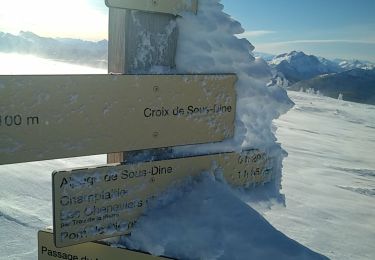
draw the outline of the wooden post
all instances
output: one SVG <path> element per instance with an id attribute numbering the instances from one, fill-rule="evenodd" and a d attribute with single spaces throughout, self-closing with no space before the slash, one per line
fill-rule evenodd
<path id="1" fill-rule="evenodd" d="M 170 69 L 175 67 L 175 59 L 178 35 L 177 25 L 173 22 L 177 17 L 171 14 L 155 13 L 109 7 L 109 36 L 108 71 L 110 73 L 130 74 L 137 73 L 150 73 L 150 69 L 156 66 Z M 124 152 L 107 154 L 107 163 L 113 163 L 123 162 L 125 157 Z"/>

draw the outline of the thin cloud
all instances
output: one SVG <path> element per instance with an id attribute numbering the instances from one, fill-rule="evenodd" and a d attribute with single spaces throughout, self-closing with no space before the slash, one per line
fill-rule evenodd
<path id="1" fill-rule="evenodd" d="M 258 37 L 262 36 L 276 33 L 275 31 L 267 30 L 255 30 L 253 31 L 245 31 L 245 32 L 241 34 L 241 36 L 248 37 Z"/>

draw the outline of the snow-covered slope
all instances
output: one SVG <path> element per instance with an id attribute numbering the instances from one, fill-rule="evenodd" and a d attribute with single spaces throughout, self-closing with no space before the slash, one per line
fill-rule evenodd
<path id="1" fill-rule="evenodd" d="M 319 76 L 312 79 L 301 81 L 289 87 L 289 89 L 296 90 L 301 90 L 313 89 L 320 92 L 322 94 L 334 98 L 343 98 L 344 100 L 375 105 L 375 70 L 351 69 L 353 70 L 346 71 L 339 73 Z"/>
<path id="2" fill-rule="evenodd" d="M 375 205 L 375 106 L 348 102 L 299 92 L 289 91 L 289 95 L 296 104 L 292 110 L 276 121 L 278 139 L 290 155 L 284 160 L 282 191 L 286 197 L 286 207 L 275 207 L 265 213 L 266 218 L 277 228 L 286 234 L 312 249 L 322 253 L 333 259 L 374 259 L 375 255 Z"/>
<path id="3" fill-rule="evenodd" d="M 286 53 L 274 57 L 269 63 L 276 71 L 283 74 L 288 81 L 292 84 L 301 80 L 309 79 L 319 75 L 334 73 L 338 72 L 342 70 L 340 67 L 335 64 L 324 59 L 318 60 L 320 59 L 313 55 L 307 55 L 302 52 L 292 51 L 294 52 Z"/>

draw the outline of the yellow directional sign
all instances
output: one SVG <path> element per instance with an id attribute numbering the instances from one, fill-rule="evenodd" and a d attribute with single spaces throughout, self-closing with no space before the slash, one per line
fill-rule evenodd
<path id="1" fill-rule="evenodd" d="M 190 1 L 182 0 L 106 0 L 106 4 L 108 7 L 135 10 L 139 10 L 143 11 L 150 12 L 166 13 L 176 15 L 184 11 L 191 11 L 195 13 L 197 12 L 198 0 L 188 0 Z"/>
<path id="2" fill-rule="evenodd" d="M 168 259 L 172 258 L 159 257 L 150 255 L 145 253 L 133 251 L 125 249 L 115 248 L 102 243 L 95 242 L 91 242 L 73 246 L 62 248 L 56 248 L 53 242 L 53 234 L 48 231 L 38 231 L 38 260 L 54 260 L 58 259 L 77 260 L 147 260 Z"/>
<path id="3" fill-rule="evenodd" d="M 177 184 L 189 176 L 196 176 L 204 172 L 216 172 L 221 171 L 228 183 L 238 186 L 246 186 L 261 184 L 270 181 L 272 177 L 269 168 L 268 159 L 265 154 L 256 150 L 250 150 L 240 154 L 234 153 L 228 153 L 184 158 L 125 165 L 112 165 L 87 169 L 80 169 L 68 171 L 53 172 L 53 199 L 55 244 L 58 248 L 89 241 L 93 241 L 129 233 L 139 217 L 145 210 L 150 199 L 160 194 L 173 184 Z"/>
<path id="4" fill-rule="evenodd" d="M 0 76 L 0 164 L 4 164 L 98 154 L 199 143 L 216 142 L 233 136 L 236 98 L 235 87 L 236 76 L 232 74 L 224 75 L 68 75 Z"/>

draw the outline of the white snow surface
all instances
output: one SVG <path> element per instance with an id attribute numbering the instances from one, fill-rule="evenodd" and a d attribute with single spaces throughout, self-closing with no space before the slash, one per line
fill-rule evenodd
<path id="1" fill-rule="evenodd" d="M 277 136 L 283 147 L 290 154 L 284 161 L 282 190 L 286 198 L 286 207 L 275 207 L 265 213 L 265 217 L 277 228 L 286 234 L 312 249 L 322 253 L 333 259 L 375 259 L 375 159 L 375 106 L 349 102 L 306 93 L 290 91 L 289 95 L 296 104 L 294 108 L 274 123 L 278 126 Z"/>

